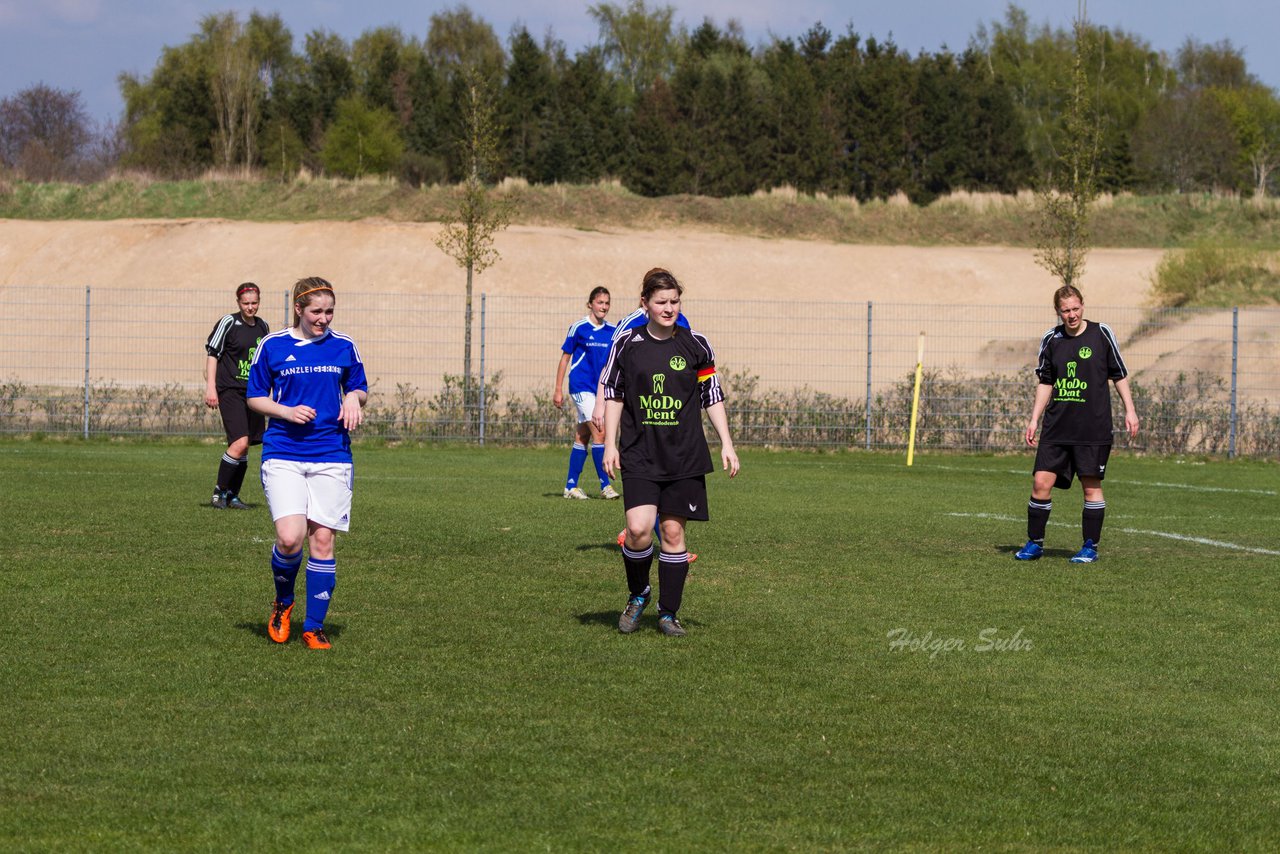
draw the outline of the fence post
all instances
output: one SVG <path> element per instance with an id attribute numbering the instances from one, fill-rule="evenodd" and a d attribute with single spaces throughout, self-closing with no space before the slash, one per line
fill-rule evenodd
<path id="1" fill-rule="evenodd" d="M 872 370 L 872 302 L 868 300 L 867 305 L 867 362 L 865 408 L 865 444 L 866 450 L 871 450 L 871 404 Z"/>
<path id="2" fill-rule="evenodd" d="M 286 290 L 283 295 L 284 299 L 284 311 L 283 328 L 288 329 L 292 324 L 292 318 L 290 312 L 290 291 Z"/>
<path id="3" fill-rule="evenodd" d="M 481 295 L 480 316 L 479 393 L 479 444 L 483 447 L 485 439 L 486 407 L 485 367 L 486 321 L 486 295 L 483 291 Z"/>
<path id="4" fill-rule="evenodd" d="M 1238 346 L 1239 342 L 1238 327 L 1239 309 L 1237 305 L 1233 310 L 1232 337 L 1231 389 L 1230 394 L 1230 433 L 1228 458 L 1233 459 L 1236 454 L 1237 426 L 1238 357 Z"/>
<path id="5" fill-rule="evenodd" d="M 83 420 L 83 438 L 87 440 L 89 436 L 90 384 L 90 322 L 91 288 L 86 285 L 85 292 L 85 336 L 84 381 Z"/>

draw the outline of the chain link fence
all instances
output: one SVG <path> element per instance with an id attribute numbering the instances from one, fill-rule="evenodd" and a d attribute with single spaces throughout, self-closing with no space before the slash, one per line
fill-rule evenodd
<path id="1" fill-rule="evenodd" d="M 1048 305 L 996 306 L 891 303 L 706 300 L 686 296 L 684 312 L 715 346 L 737 444 L 787 447 L 893 449 L 906 447 L 918 341 L 925 336 L 917 447 L 991 451 L 1020 448 L 1035 382 L 1032 372 L 1040 336 L 1057 321 Z M 227 294 L 181 290 L 137 292 L 106 287 L 0 287 L 0 432 L 14 434 L 221 436 L 221 419 L 203 405 L 204 342 L 219 317 L 236 307 Z M 457 294 L 391 294 L 341 291 L 334 327 L 356 338 L 372 385 L 364 434 L 395 440 L 548 443 L 569 441 L 572 413 L 551 404 L 560 344 L 569 325 L 585 313 L 583 299 L 480 294 L 474 304 L 472 376 L 464 376 L 463 296 Z M 1168 309 L 1089 305 L 1085 316 L 1111 325 L 1120 341 L 1143 427 L 1136 441 L 1117 435 L 1119 446 L 1162 453 L 1273 456 L 1280 452 L 1280 308 Z M 288 317 L 288 292 L 263 292 L 260 314 L 277 331 Z M 633 305 L 616 296 L 613 319 L 627 313 Z"/>

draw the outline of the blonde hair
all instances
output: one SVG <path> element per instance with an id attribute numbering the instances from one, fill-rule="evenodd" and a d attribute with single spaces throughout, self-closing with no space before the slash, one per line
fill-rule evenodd
<path id="1" fill-rule="evenodd" d="M 1063 285 L 1054 292 L 1054 307 L 1055 311 L 1059 310 L 1062 302 L 1072 297 L 1078 299 L 1083 306 L 1084 301 L 1081 291 L 1073 285 Z"/>
<path id="2" fill-rule="evenodd" d="M 292 294 L 294 305 L 301 309 L 305 309 L 314 298 L 315 293 L 327 292 L 336 300 L 333 285 L 323 278 L 314 276 L 298 280 L 294 285 Z M 295 313 L 292 325 L 296 327 L 300 321 L 299 314 Z"/>

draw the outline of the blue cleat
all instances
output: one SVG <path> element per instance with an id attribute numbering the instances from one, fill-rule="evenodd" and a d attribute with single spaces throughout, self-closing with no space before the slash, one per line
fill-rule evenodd
<path id="1" fill-rule="evenodd" d="M 1014 555 L 1015 559 L 1022 561 L 1030 561 L 1037 560 L 1043 555 L 1043 546 L 1032 540 L 1028 540 L 1028 542 Z"/>
<path id="2" fill-rule="evenodd" d="M 1080 551 L 1070 558 L 1070 562 L 1075 563 L 1092 563 L 1098 560 L 1098 552 L 1095 544 L 1092 540 L 1086 539 Z"/>
<path id="3" fill-rule="evenodd" d="M 642 594 L 637 596 L 631 596 L 619 619 L 618 628 L 620 632 L 626 634 L 633 633 L 638 628 L 641 616 L 650 599 L 650 594 Z"/>

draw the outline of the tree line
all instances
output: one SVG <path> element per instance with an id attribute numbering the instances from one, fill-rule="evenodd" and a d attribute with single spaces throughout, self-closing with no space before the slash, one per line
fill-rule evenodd
<path id="1" fill-rule="evenodd" d="M 306 33 L 300 45 L 279 15 L 229 12 L 204 17 L 188 42 L 165 48 L 149 75 L 119 77 L 125 112 L 110 128 L 94 133 L 77 94 L 37 85 L 0 101 L 0 161 L 9 172 L 31 180 L 86 179 L 116 168 L 184 178 L 214 169 L 292 178 L 302 170 L 337 176 L 389 175 L 412 184 L 457 182 L 466 177 L 460 140 L 465 102 L 478 79 L 492 95 L 498 142 L 492 177 L 519 177 L 535 183 L 586 183 L 615 178 L 637 194 L 741 195 L 781 186 L 866 200 L 904 194 L 920 204 L 956 190 L 1012 192 L 1040 184 L 1061 160 L 1073 63 L 1073 33 L 1031 23 L 1025 11 L 1010 5 L 1003 19 L 979 27 L 964 50 L 908 53 L 892 42 L 815 24 L 803 34 L 749 46 L 737 22 L 677 26 L 674 8 L 632 0 L 587 7 L 599 30 L 598 42 L 572 53 L 552 35 L 536 38 L 521 25 L 504 41 L 464 4 L 432 15 L 422 39 L 390 26 L 370 29 L 351 42 L 325 29 Z M 1189 38 L 1172 57 L 1154 49 L 1138 35 L 1089 24 L 1095 49 L 1084 72 L 1097 110 L 1101 143 L 1098 184 L 1103 191 L 1267 193 L 1280 160 L 1280 100 L 1248 71 L 1243 55 L 1228 42 L 1205 44 Z"/>

